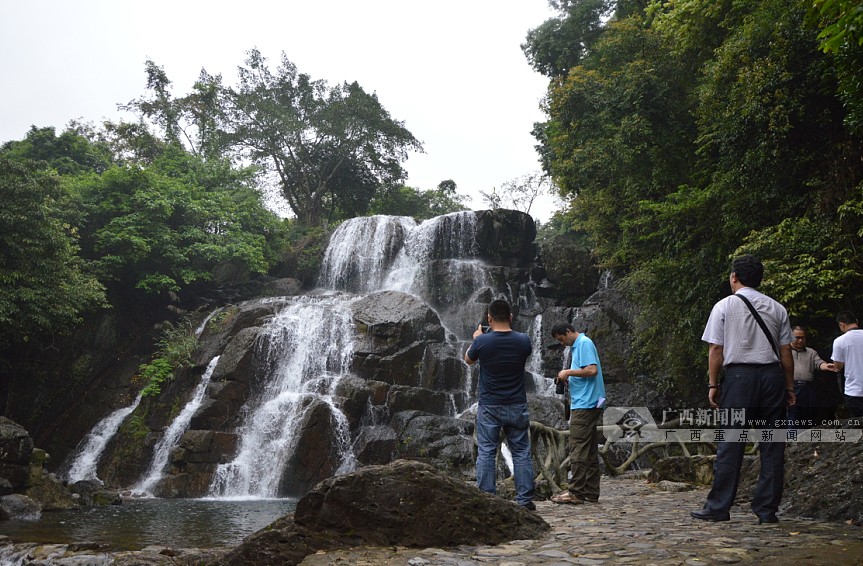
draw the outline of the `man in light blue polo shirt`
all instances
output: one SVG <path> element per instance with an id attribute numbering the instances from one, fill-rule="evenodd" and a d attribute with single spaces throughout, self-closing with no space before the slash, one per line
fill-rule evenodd
<path id="1" fill-rule="evenodd" d="M 572 478 L 567 491 L 553 496 L 551 500 L 556 503 L 577 504 L 597 501 L 600 493 L 600 474 L 598 448 L 595 434 L 602 412 L 602 407 L 605 401 L 605 393 L 602 369 L 597 350 L 592 340 L 582 333 L 577 332 L 571 324 L 559 323 L 552 328 L 552 337 L 563 345 L 571 348 L 571 360 L 570 369 L 562 370 L 555 381 L 567 380 L 569 386 L 571 411 L 569 443 Z"/>

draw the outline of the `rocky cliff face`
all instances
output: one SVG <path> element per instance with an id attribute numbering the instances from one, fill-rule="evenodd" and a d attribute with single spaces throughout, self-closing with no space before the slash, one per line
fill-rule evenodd
<path id="1" fill-rule="evenodd" d="M 565 426 L 562 401 L 553 395 L 550 380 L 564 365 L 563 351 L 551 347 L 550 327 L 558 321 L 570 322 L 596 340 L 609 384 L 627 383 L 630 307 L 614 289 L 601 289 L 580 307 L 556 307 L 534 243 L 536 232 L 532 218 L 520 212 L 499 210 L 449 215 L 418 225 L 409 219 L 377 217 L 347 221 L 335 233 L 326 254 L 320 281 L 323 288 L 302 295 L 295 281 L 270 281 L 266 297 L 230 304 L 204 315 L 192 367 L 180 369 L 157 397 L 145 398 L 124 421 L 98 461 L 98 477 L 113 487 L 138 486 L 170 428 L 205 378 L 205 391 L 182 433 L 165 454 L 164 474 L 152 487 L 152 494 L 168 497 L 239 494 L 276 495 L 302 494 L 324 478 L 364 465 L 384 464 L 403 457 L 421 460 L 464 477 L 472 477 L 474 461 L 472 404 L 476 394 L 477 368 L 468 368 L 461 360 L 476 324 L 484 320 L 487 304 L 496 297 L 508 298 L 515 309 L 514 329 L 531 334 L 536 349 L 528 368 L 534 377 L 528 382 L 533 418 L 552 426 Z M 259 474 L 260 469 L 278 470 L 275 474 Z"/>

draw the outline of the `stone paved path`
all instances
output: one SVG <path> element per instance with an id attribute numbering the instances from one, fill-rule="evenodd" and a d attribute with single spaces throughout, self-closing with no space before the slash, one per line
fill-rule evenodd
<path id="1" fill-rule="evenodd" d="M 620 564 L 695 565 L 744 564 L 795 566 L 823 565 L 828 566 L 863 565 L 863 529 L 849 525 L 780 517 L 780 524 L 760 525 L 747 507 L 734 507 L 730 522 L 707 523 L 690 518 L 689 511 L 702 507 L 707 491 L 663 492 L 639 477 L 613 478 L 603 478 L 600 503 L 574 506 L 537 502 L 537 512 L 553 527 L 542 539 L 519 541 L 488 547 L 462 547 L 451 549 L 366 548 L 311 555 L 302 562 L 302 566 L 326 566 L 345 565 L 476 566 L 480 563 L 502 566 L 537 565 L 615 565 Z"/>

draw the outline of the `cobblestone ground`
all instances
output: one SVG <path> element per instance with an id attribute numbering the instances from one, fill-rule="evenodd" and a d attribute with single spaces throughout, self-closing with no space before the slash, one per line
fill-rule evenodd
<path id="1" fill-rule="evenodd" d="M 549 502 L 537 502 L 537 511 L 552 528 L 542 539 L 516 541 L 494 546 L 464 546 L 453 549 L 364 548 L 311 555 L 302 562 L 302 566 L 356 565 L 465 566 L 486 563 L 500 566 L 539 565 L 585 565 L 646 564 L 667 565 L 761 564 L 786 566 L 819 565 L 835 566 L 863 565 L 863 529 L 851 525 L 818 522 L 781 516 L 779 524 L 761 525 L 747 507 L 732 508 L 731 522 L 707 523 L 690 518 L 689 511 L 701 508 L 707 495 L 704 489 L 685 492 L 662 491 L 640 478 L 603 478 L 600 503 L 580 505 L 560 505 Z"/>

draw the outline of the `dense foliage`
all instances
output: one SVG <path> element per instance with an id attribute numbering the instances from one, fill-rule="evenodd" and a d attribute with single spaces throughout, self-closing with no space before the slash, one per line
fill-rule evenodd
<path id="1" fill-rule="evenodd" d="M 419 221 L 446 214 L 466 209 L 465 200 L 456 193 L 457 186 L 453 180 L 445 180 L 438 184 L 438 188 L 424 191 L 406 185 L 379 192 L 373 199 L 369 206 L 369 213 L 376 214 L 403 216 L 410 216 Z"/>
<path id="2" fill-rule="evenodd" d="M 795 321 L 829 328 L 828 317 L 839 309 L 859 307 L 863 258 L 860 247 L 863 188 L 863 146 L 851 102 L 863 95 L 856 64 L 863 52 L 858 41 L 845 41 L 835 54 L 825 54 L 843 28 L 819 30 L 834 23 L 811 12 L 811 2 L 799 0 L 678 0 L 674 2 L 574 0 L 554 3 L 561 15 L 530 33 L 523 48 L 532 66 L 549 77 L 547 121 L 534 128 L 546 169 L 570 205 L 557 219 L 589 237 L 598 264 L 616 271 L 639 308 L 637 356 L 647 371 L 666 377 L 669 386 L 683 387 L 698 382 L 707 360 L 699 340 L 710 306 L 725 293 L 729 258 L 740 252 L 754 252 L 763 258 L 768 269 L 763 289 L 785 304 Z M 825 0 L 816 3 L 835 7 L 844 3 Z M 856 37 L 853 26 L 846 28 L 846 37 Z"/>
<path id="3" fill-rule="evenodd" d="M 31 337 L 42 337 L 49 341 L 53 336 L 66 332 L 81 320 L 83 313 L 104 303 L 104 290 L 78 254 L 77 231 L 66 216 L 67 202 L 56 173 L 38 169 L 32 162 L 21 162 L 0 156 L 0 249 L 0 348 L 29 341 Z"/>
<path id="4" fill-rule="evenodd" d="M 170 142 L 142 131 L 114 126 L 97 133 L 75 125 L 58 136 L 52 128 L 32 129 L 23 140 L 7 142 L 0 150 L 0 198 L 2 202 L 0 260 L 0 320 L 4 327 L 1 345 L 10 346 L 34 336 L 48 342 L 55 335 L 70 331 L 92 308 L 124 301 L 132 303 L 148 295 L 171 301 L 166 292 L 177 292 L 194 284 L 210 281 L 217 266 L 230 262 L 252 273 L 265 273 L 281 256 L 285 238 L 283 223 L 265 207 L 250 170 L 233 168 L 226 159 L 203 159 Z M 135 151 L 117 151 L 118 147 L 143 147 L 139 142 L 149 137 L 145 158 Z"/>

